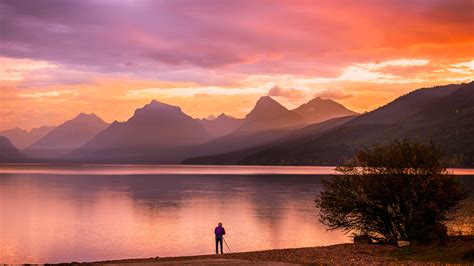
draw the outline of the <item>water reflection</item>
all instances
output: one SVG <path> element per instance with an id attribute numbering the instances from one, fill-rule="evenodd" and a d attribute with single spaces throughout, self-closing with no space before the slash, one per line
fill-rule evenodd
<path id="1" fill-rule="evenodd" d="M 275 176 L 201 175 L 197 176 L 183 175 L 50 175 L 28 174 L 1 174 L 0 179 L 0 261 L 9 263 L 22 262 L 40 263 L 45 262 L 86 261 L 140 257 L 188 255 L 212 253 L 214 246 L 212 231 L 216 223 L 222 221 L 228 232 L 227 241 L 233 251 L 246 251 L 262 249 L 325 245 L 346 242 L 350 240 L 340 232 L 328 232 L 318 224 L 313 202 L 315 195 L 319 189 L 320 177 L 312 176 Z"/>

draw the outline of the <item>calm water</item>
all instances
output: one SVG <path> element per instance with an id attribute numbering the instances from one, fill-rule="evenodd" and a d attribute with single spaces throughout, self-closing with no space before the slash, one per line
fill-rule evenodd
<path id="1" fill-rule="evenodd" d="M 313 201 L 320 188 L 321 176 L 301 175 L 288 175 L 288 167 L 284 175 L 269 168 L 258 175 L 229 175 L 229 168 L 203 168 L 192 175 L 187 171 L 170 174 L 166 171 L 152 172 L 142 170 L 137 174 L 139 167 L 108 167 L 102 166 L 78 167 L 24 166 L 10 167 L 0 166 L 0 263 L 31 263 L 85 261 L 142 257 L 208 254 L 214 251 L 213 229 L 217 222 L 223 222 L 227 232 L 226 239 L 232 251 L 245 251 L 278 248 L 327 245 L 351 241 L 349 237 L 337 231 L 329 232 L 318 223 Z M 246 173 L 255 173 L 253 168 L 247 168 Z M 266 175 L 260 174 L 276 172 L 281 174 Z M 323 167 L 312 170 L 324 172 Z"/>

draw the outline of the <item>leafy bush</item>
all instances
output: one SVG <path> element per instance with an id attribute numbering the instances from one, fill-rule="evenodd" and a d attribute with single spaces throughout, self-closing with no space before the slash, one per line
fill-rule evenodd
<path id="1" fill-rule="evenodd" d="M 442 155 L 439 148 L 432 143 L 427 145 L 414 142 L 405 139 L 401 141 L 396 140 L 386 145 L 378 145 L 359 151 L 353 160 L 346 164 L 337 168 L 337 174 L 330 179 L 323 182 L 323 190 L 316 200 L 316 206 L 319 210 L 320 221 L 332 230 L 339 229 L 358 234 L 367 234 L 378 241 L 391 242 L 401 239 L 406 240 L 428 241 L 439 240 L 446 236 L 446 227 L 441 223 L 448 219 L 448 213 L 455 208 L 458 202 L 467 197 L 467 193 L 457 181 L 441 163 Z"/>

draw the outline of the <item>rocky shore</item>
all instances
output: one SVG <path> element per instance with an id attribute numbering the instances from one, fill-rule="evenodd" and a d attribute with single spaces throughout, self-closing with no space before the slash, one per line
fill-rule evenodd
<path id="1" fill-rule="evenodd" d="M 88 263 L 70 263 L 73 265 L 79 264 L 86 265 L 96 265 L 100 264 L 121 265 L 123 264 L 132 265 L 289 265 L 312 264 L 335 264 L 339 265 L 356 264 L 396 264 L 400 263 L 405 264 L 464 264 L 473 265 L 474 261 L 474 236 L 464 236 L 460 237 L 450 237 L 449 241 L 444 245 L 430 245 L 412 244 L 406 247 L 400 248 L 396 246 L 388 245 L 366 244 L 343 244 L 321 247 L 268 250 L 262 251 L 235 253 L 220 255 L 206 255 L 198 256 L 132 259 L 108 261 L 103 261 Z"/>

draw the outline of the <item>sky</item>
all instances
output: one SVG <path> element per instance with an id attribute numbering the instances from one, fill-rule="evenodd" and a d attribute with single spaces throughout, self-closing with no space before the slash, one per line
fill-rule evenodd
<path id="1" fill-rule="evenodd" d="M 0 0 L 0 130 L 16 127 L 27 129 L 44 125 L 58 125 L 81 112 L 97 114 L 108 122 L 126 120 L 140 107 L 154 99 L 181 107 L 184 112 L 194 117 L 205 117 L 222 113 L 238 117 L 245 117 L 260 96 L 269 95 L 290 109 L 317 96 L 334 100 L 357 112 L 371 111 L 417 88 L 473 81 L 474 74 L 474 0 L 366 0 L 362 1 L 330 0 L 326 1 L 184 0 L 165 1 L 155 0 L 83 0 L 79 1 L 47 0 Z"/>

